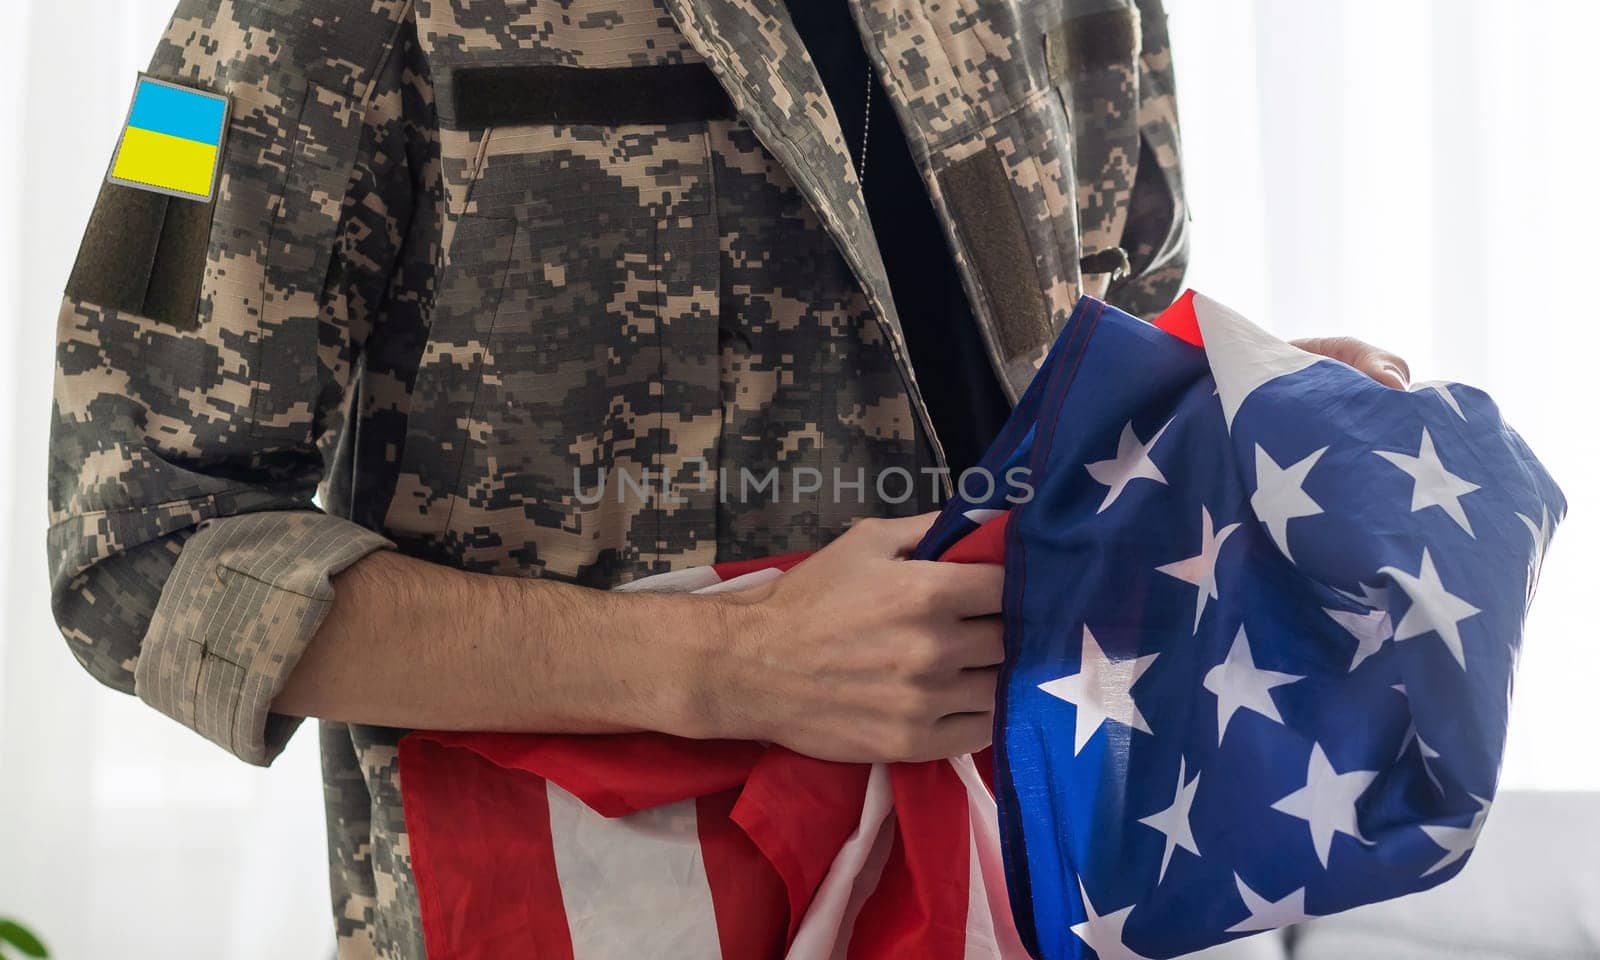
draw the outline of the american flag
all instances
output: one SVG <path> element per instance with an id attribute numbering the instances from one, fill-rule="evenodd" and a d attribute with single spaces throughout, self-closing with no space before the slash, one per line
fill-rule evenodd
<path id="1" fill-rule="evenodd" d="M 1483 391 L 1439 381 L 1399 391 L 1276 339 L 1217 302 L 1190 292 L 1152 327 L 1094 300 L 1081 303 L 986 464 L 992 470 L 1025 463 L 1035 491 L 1010 511 L 1005 547 L 1007 652 L 996 727 L 995 777 L 1013 911 L 1025 943 L 1042 958 L 1167 958 L 1263 930 L 1422 890 L 1451 878 L 1467 860 L 1495 793 L 1524 618 L 1553 529 L 1566 510 L 1560 491 Z M 963 502 L 944 512 L 923 549 L 931 557 L 1003 503 Z"/>
<path id="2" fill-rule="evenodd" d="M 927 764 L 826 764 L 765 744 L 689 742 L 661 736 L 578 737 L 416 733 L 400 742 L 406 818 L 429 956 L 896 958 L 1162 958 L 1432 886 L 1456 874 L 1470 853 L 1495 791 L 1521 626 L 1551 532 L 1566 510 L 1560 491 L 1482 391 L 1441 382 L 1395 391 L 1270 336 L 1214 301 L 1189 293 L 1153 326 L 1085 298 L 982 466 L 995 483 L 965 483 L 917 552 L 927 559 L 1004 561 L 1006 648 L 993 753 Z M 634 588 L 718 591 L 783 574 L 799 557 L 667 573 Z"/>

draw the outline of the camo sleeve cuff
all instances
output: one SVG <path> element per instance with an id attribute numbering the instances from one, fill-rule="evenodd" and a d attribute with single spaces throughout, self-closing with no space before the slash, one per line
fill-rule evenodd
<path id="1" fill-rule="evenodd" d="M 329 610 L 334 596 L 331 578 L 374 550 L 394 547 L 387 539 L 350 521 L 313 511 L 256 512 L 207 521 L 185 545 L 164 587 L 141 650 L 135 672 L 135 691 L 141 699 L 250 763 L 267 766 L 282 751 L 300 720 L 271 713 L 269 708 Z"/>

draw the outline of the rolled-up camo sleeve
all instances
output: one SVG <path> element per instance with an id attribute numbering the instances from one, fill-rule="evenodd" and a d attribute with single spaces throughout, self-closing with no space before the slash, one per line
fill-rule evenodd
<path id="1" fill-rule="evenodd" d="M 388 542 L 384 538 L 354 524 L 316 512 L 258 512 L 206 522 L 184 547 L 166 583 L 143 643 L 135 674 L 136 691 L 143 700 L 247 760 L 262 762 L 281 750 L 296 722 L 270 712 L 270 705 L 333 601 L 330 577 Z"/>
<path id="2" fill-rule="evenodd" d="M 210 204 L 106 182 L 96 202 L 59 316 L 49 479 L 49 555 L 54 615 L 77 660 L 98 680 L 133 694 L 250 763 L 267 764 L 281 751 L 298 723 L 269 709 L 332 604 L 334 575 L 390 541 L 315 504 L 327 452 L 344 429 L 361 350 L 387 295 L 398 249 L 410 221 L 423 107 L 409 4 L 300 0 L 272 5 L 183 0 L 152 61 L 151 76 L 231 97 L 231 110 L 214 199 Z"/>

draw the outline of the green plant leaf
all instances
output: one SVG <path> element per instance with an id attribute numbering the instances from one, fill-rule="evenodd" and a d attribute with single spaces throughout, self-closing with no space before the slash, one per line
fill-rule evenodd
<path id="1" fill-rule="evenodd" d="M 47 958 L 49 954 L 42 942 L 30 931 L 14 921 L 0 918 L 0 942 L 7 943 L 19 950 L 27 957 L 36 958 Z"/>

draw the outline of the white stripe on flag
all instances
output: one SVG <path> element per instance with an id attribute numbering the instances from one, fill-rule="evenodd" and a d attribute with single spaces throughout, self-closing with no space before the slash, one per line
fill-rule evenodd
<path id="1" fill-rule="evenodd" d="M 614 587 L 615 592 L 694 592 L 719 583 L 721 579 L 712 565 L 706 564 L 649 576 Z"/>
<path id="2" fill-rule="evenodd" d="M 893 839 L 893 827 L 887 823 L 893 796 L 887 767 L 882 763 L 871 766 L 865 793 L 861 818 L 856 829 L 841 847 L 805 913 L 785 960 L 827 960 L 846 956 L 851 929 L 862 905 L 875 889 Z"/>
<path id="3" fill-rule="evenodd" d="M 966 931 L 964 955 L 965 960 L 992 960 L 1000 955 L 994 924 L 987 896 L 977 835 L 969 828 L 969 868 L 968 891 L 969 899 L 966 918 Z"/>
<path id="4" fill-rule="evenodd" d="M 716 593 L 740 590 L 755 586 L 781 577 L 784 571 L 775 567 L 769 567 L 750 572 L 725 581 L 720 581 L 708 586 L 696 589 L 694 592 L 703 594 Z"/>
<path id="5" fill-rule="evenodd" d="M 1012 959 L 1027 960 L 1028 955 L 1015 928 L 1007 891 L 995 803 L 970 754 L 948 760 L 966 787 L 969 804 L 970 824 L 969 897 L 966 956 L 975 960 Z"/>
<path id="6" fill-rule="evenodd" d="M 547 789 L 554 855 L 570 932 L 574 960 L 613 960 L 617 958 L 716 958 L 721 956 L 718 928 L 700 846 L 695 801 L 691 799 L 615 819 L 607 819 L 552 782 Z"/>

